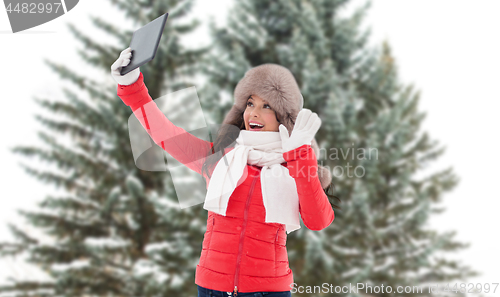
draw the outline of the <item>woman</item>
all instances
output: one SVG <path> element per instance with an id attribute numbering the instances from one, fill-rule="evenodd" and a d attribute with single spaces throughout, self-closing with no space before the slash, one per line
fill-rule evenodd
<path id="1" fill-rule="evenodd" d="M 303 100 L 297 84 L 290 71 L 280 65 L 266 64 L 250 69 L 234 90 L 235 103 L 225 118 L 216 140 L 212 143 L 198 138 L 171 123 L 152 100 L 144 83 L 142 73 L 137 69 L 123 76 L 119 74 L 120 68 L 130 64 L 131 48 L 123 51 L 111 68 L 113 77 L 118 83 L 117 95 L 131 108 L 138 119 L 156 143 L 179 161 L 206 178 L 208 191 L 203 208 L 208 209 L 207 229 L 204 236 L 202 253 L 196 269 L 195 282 L 198 286 L 198 296 L 253 296 L 257 293 L 270 297 L 289 296 L 294 276 L 289 268 L 286 246 L 286 234 L 300 228 L 299 214 L 307 228 L 320 231 L 330 225 L 334 218 L 334 213 L 324 189 L 331 185 L 331 175 L 327 169 L 318 165 L 313 147 L 317 148 L 314 136 L 322 123 L 317 114 L 302 108 Z"/>

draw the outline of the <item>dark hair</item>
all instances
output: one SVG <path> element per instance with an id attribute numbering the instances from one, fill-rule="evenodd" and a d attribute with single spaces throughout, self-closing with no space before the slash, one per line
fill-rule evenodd
<path id="1" fill-rule="evenodd" d="M 340 202 L 341 204 L 341 199 L 334 195 L 333 194 L 335 187 L 332 181 L 327 187 L 324 191 L 327 196 L 330 203 L 333 209 L 337 209 L 341 210 L 341 207 L 337 205 L 334 201 L 335 200 L 337 200 L 339 204 Z"/>
<path id="2" fill-rule="evenodd" d="M 219 160 L 223 157 L 225 148 L 230 147 L 236 140 L 239 135 L 239 131 L 243 130 L 245 129 L 245 125 L 242 112 L 242 115 L 232 122 L 227 123 L 222 125 L 219 131 L 211 149 L 207 153 L 207 157 L 205 162 L 202 167 L 202 175 L 205 171 L 207 177 L 211 178 L 211 173 Z M 234 129 L 233 125 L 239 128 L 238 130 Z"/>

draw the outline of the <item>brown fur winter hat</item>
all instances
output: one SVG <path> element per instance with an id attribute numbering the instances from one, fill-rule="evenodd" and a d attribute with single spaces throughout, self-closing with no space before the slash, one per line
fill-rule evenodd
<path id="1" fill-rule="evenodd" d="M 224 119 L 223 124 L 227 124 L 235 121 L 236 119 L 241 118 L 246 108 L 246 104 L 247 100 L 250 95 L 256 95 L 266 100 L 277 114 L 280 123 L 285 125 L 290 135 L 293 129 L 297 115 L 303 107 L 303 99 L 298 85 L 291 71 L 284 67 L 276 64 L 263 64 L 247 71 L 244 76 L 237 85 L 234 92 L 235 103 Z M 331 183 L 331 174 L 329 170 L 322 166 L 318 165 L 318 173 L 322 188 L 324 189 Z M 310 143 L 318 159 L 320 153 L 318 145 L 315 139 Z"/>

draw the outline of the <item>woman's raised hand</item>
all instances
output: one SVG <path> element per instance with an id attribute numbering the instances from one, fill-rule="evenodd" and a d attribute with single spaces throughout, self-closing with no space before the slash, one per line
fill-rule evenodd
<path id="1" fill-rule="evenodd" d="M 122 76 L 120 73 L 121 68 L 127 66 L 130 62 L 132 54 L 132 49 L 129 47 L 121 52 L 119 57 L 111 66 L 111 74 L 113 78 L 118 84 L 123 85 L 130 85 L 137 81 L 139 77 L 140 73 L 139 67 L 126 74 Z"/>
<path id="2" fill-rule="evenodd" d="M 317 114 L 308 109 L 302 109 L 298 114 L 294 127 L 290 136 L 289 136 L 287 128 L 281 124 L 279 127 L 280 136 L 281 136 L 283 150 L 286 152 L 297 148 L 305 144 L 311 145 L 311 142 L 314 138 L 316 133 L 319 129 L 321 125 L 321 120 Z"/>

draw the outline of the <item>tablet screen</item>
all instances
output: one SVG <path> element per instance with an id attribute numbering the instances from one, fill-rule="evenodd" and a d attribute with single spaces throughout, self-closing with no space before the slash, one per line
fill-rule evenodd
<path id="1" fill-rule="evenodd" d="M 164 28 L 169 13 L 165 13 L 165 14 L 152 21 L 134 32 L 130 45 L 132 52 L 131 62 L 120 70 L 120 74 L 124 75 L 137 68 L 152 60 L 156 53 Z"/>

